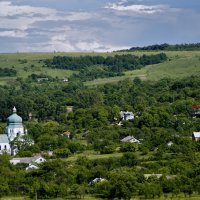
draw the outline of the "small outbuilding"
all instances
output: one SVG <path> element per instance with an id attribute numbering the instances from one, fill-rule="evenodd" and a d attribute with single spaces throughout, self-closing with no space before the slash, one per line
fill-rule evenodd
<path id="1" fill-rule="evenodd" d="M 195 141 L 199 141 L 200 139 L 200 132 L 193 132 L 192 136 L 192 140 Z"/>
<path id="2" fill-rule="evenodd" d="M 167 146 L 170 147 L 174 144 L 171 140 L 170 142 L 167 143 Z"/>
<path id="3" fill-rule="evenodd" d="M 133 120 L 134 118 L 134 114 L 131 112 L 126 111 L 122 111 L 121 110 L 120 115 L 123 121 L 124 120 Z"/>
<path id="4" fill-rule="evenodd" d="M 31 171 L 36 169 L 40 169 L 39 168 L 36 164 L 30 164 L 28 165 L 30 166 L 26 167 L 26 171 Z"/>
<path id="5" fill-rule="evenodd" d="M 138 143 L 138 144 L 141 142 L 132 136 L 128 136 L 124 138 L 121 140 L 121 142 L 126 143 Z"/>
<path id="6" fill-rule="evenodd" d="M 100 182 L 105 181 L 107 180 L 103 178 L 96 178 L 92 180 L 89 184 L 89 185 L 93 185 Z"/>
<path id="7" fill-rule="evenodd" d="M 30 157 L 16 158 L 11 159 L 10 162 L 11 164 L 15 165 L 19 163 L 30 164 L 35 163 L 39 164 L 44 162 L 47 160 L 41 156 L 36 156 L 34 157 Z"/>

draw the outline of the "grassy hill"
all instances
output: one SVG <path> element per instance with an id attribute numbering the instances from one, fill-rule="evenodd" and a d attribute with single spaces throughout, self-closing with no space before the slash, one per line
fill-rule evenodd
<path id="1" fill-rule="evenodd" d="M 166 62 L 154 65 L 150 65 L 138 70 L 129 71 L 125 72 L 125 76 L 121 77 L 116 77 L 107 79 L 105 78 L 87 82 L 86 85 L 103 84 L 107 83 L 116 82 L 127 78 L 132 80 L 136 77 L 139 77 L 144 80 L 151 80 L 155 81 L 161 79 L 165 77 L 173 78 L 175 79 L 193 75 L 200 75 L 200 51 L 170 51 L 172 52 L 167 51 L 165 52 L 164 52 L 169 58 L 170 59 Z M 161 52 L 135 52 L 137 53 L 132 53 L 138 55 L 144 54 L 159 53 Z"/>
<path id="2" fill-rule="evenodd" d="M 142 70 L 127 71 L 124 76 L 118 77 L 106 78 L 89 81 L 84 84 L 89 85 L 93 85 L 100 84 L 117 82 L 121 80 L 127 79 L 134 79 L 135 77 L 139 77 L 142 79 L 154 80 L 158 80 L 165 77 L 177 78 L 181 78 L 187 76 L 196 75 L 200 75 L 200 51 L 164 51 L 169 58 L 170 59 L 166 62 L 155 65 L 151 65 L 141 69 Z M 58 55 L 62 56 L 66 55 L 70 56 L 91 55 L 111 56 L 117 54 L 132 54 L 137 55 L 150 54 L 154 54 L 161 53 L 158 51 L 154 52 L 150 51 L 139 51 L 137 52 L 124 52 L 102 53 L 24 53 L 4 54 L 0 54 L 0 68 L 10 68 L 14 67 L 17 72 L 17 77 L 26 78 L 33 73 L 38 74 L 43 74 L 59 78 L 68 77 L 74 72 L 70 70 L 54 69 L 43 67 L 43 63 L 39 60 L 51 58 Z M 16 77 L 0 77 L 0 85 L 5 84 L 16 79 Z"/>

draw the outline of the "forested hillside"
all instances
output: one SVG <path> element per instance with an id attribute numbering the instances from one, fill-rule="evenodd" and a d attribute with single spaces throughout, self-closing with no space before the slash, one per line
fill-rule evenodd
<path id="1" fill-rule="evenodd" d="M 147 55 L 137 56 L 129 54 L 124 55 L 106 56 L 108 57 L 98 56 L 84 56 L 76 57 L 58 56 L 54 56 L 52 60 L 50 59 L 44 61 L 46 67 L 50 68 L 65 69 L 76 71 L 81 71 L 77 74 L 74 74 L 71 78 L 72 80 L 76 79 L 84 81 L 97 79 L 98 78 L 112 77 L 117 76 L 121 76 L 125 74 L 123 72 L 127 71 L 140 69 L 148 65 L 151 65 L 161 63 L 167 60 L 167 58 L 166 54 L 162 53 L 154 55 Z"/>
<path id="2" fill-rule="evenodd" d="M 24 165 L 9 165 L 9 157 L 0 155 L 1 169 L 0 174 L 1 179 L 0 190 L 0 195 L 27 195 L 31 197 L 46 198 L 67 197 L 72 198 L 87 195 L 103 198 L 114 198 L 129 199 L 134 196 L 140 196 L 144 198 L 151 198 L 163 196 L 175 196 L 185 194 L 186 196 L 197 195 L 199 191 L 198 179 L 199 175 L 199 161 L 200 153 L 199 142 L 192 142 L 191 135 L 193 131 L 200 131 L 200 118 L 195 117 L 192 105 L 200 103 L 200 76 L 193 76 L 178 80 L 164 78 L 157 82 L 145 81 L 136 78 L 132 81 L 127 79 L 116 84 L 107 84 L 91 88 L 85 87 L 81 81 L 71 81 L 66 84 L 60 83 L 50 84 L 46 82 L 37 84 L 29 79 L 25 80 L 18 79 L 15 85 L 0 86 L 0 117 L 2 121 L 0 128 L 2 133 L 5 127 L 5 122 L 14 104 L 24 120 L 30 136 L 35 141 L 35 145 L 18 144 L 20 149 L 17 155 L 22 157 L 31 156 L 37 153 L 53 151 L 53 157 L 46 156 L 47 162 L 41 164 L 40 168 L 26 173 Z M 121 121 L 119 111 L 132 111 L 135 116 L 134 120 Z M 120 140 L 127 136 L 133 136 L 139 140 L 141 144 L 127 143 L 121 143 Z M 96 178 L 102 178 L 106 180 L 93 185 L 89 183 Z M 27 121 L 29 112 L 33 115 L 32 120 Z M 73 112 L 66 111 L 68 106 L 73 107 Z M 70 131 L 70 139 L 64 135 Z M 152 174 L 162 174 L 148 178 Z"/>
<path id="3" fill-rule="evenodd" d="M 151 45 L 143 47 L 133 47 L 127 50 L 128 51 L 161 51 L 159 50 L 164 51 L 162 50 L 167 51 L 193 51 L 200 50 L 200 43 L 184 44 L 172 44 L 174 45 L 165 43 L 163 44 L 159 44 Z"/>

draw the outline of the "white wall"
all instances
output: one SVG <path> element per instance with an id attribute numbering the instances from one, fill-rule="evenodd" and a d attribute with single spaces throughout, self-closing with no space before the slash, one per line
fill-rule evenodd
<path id="1" fill-rule="evenodd" d="M 11 150 L 10 145 L 9 143 L 0 143 L 0 148 L 1 146 L 0 150 L 1 148 L 0 153 L 1 154 L 6 152 L 10 154 Z M 6 149 L 5 147 L 6 145 Z"/>
<path id="2" fill-rule="evenodd" d="M 9 137 L 11 141 L 16 137 L 17 137 L 18 133 L 20 135 L 24 135 L 24 127 L 20 127 L 22 128 L 10 128 L 12 129 L 8 128 L 7 131 L 8 137 Z"/>
<path id="3" fill-rule="evenodd" d="M 46 161 L 43 157 L 40 157 L 34 161 L 37 163 L 41 163 Z"/>
<path id="4" fill-rule="evenodd" d="M 18 164 L 19 162 L 20 164 L 20 160 L 12 160 L 14 159 L 10 160 L 10 163 L 14 165 Z"/>

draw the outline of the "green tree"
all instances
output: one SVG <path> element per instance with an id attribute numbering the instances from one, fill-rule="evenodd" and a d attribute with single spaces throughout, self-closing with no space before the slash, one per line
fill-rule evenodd
<path id="1" fill-rule="evenodd" d="M 127 142 L 129 143 L 125 143 L 121 145 L 120 150 L 122 152 L 135 152 L 137 149 L 137 144 L 131 143 Z"/>
<path id="2" fill-rule="evenodd" d="M 132 167 L 138 164 L 138 160 L 134 153 L 128 152 L 129 153 L 124 153 L 120 160 L 121 165 L 124 166 Z"/>
<path id="3" fill-rule="evenodd" d="M 57 158 L 65 158 L 69 157 L 69 156 L 71 153 L 69 149 L 65 148 L 64 149 L 58 148 L 60 149 L 55 149 L 54 152 Z"/>

